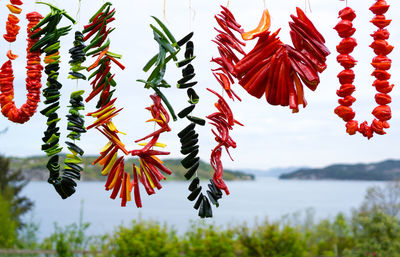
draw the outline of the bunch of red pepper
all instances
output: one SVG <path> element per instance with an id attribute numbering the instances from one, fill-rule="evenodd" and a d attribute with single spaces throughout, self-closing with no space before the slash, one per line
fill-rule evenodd
<path id="1" fill-rule="evenodd" d="M 240 33 L 244 33 L 244 30 L 242 29 L 240 24 L 238 24 L 232 13 L 225 7 L 221 6 L 223 10 L 222 10 L 220 14 L 216 15 L 215 18 L 222 30 L 215 28 L 215 30 L 219 33 L 216 37 L 212 42 L 216 43 L 220 56 L 216 58 L 212 58 L 211 62 L 213 62 L 219 65 L 218 69 L 213 69 L 213 74 L 222 87 L 230 98 L 233 100 L 236 98 L 240 101 L 241 99 L 235 93 L 230 86 L 234 83 L 233 77 L 236 77 L 235 66 L 240 60 L 235 51 L 245 56 L 245 53 L 241 46 L 245 46 L 246 44 L 240 40 L 235 35 L 233 31 Z"/>
<path id="2" fill-rule="evenodd" d="M 89 33 L 83 38 L 88 41 L 93 34 L 98 33 L 84 50 L 87 55 L 97 56 L 97 60 L 87 69 L 90 70 L 97 68 L 88 78 L 92 80 L 93 89 L 86 101 L 88 102 L 101 92 L 100 98 L 97 106 L 98 110 L 87 114 L 97 119 L 93 124 L 87 127 L 87 129 L 95 128 L 103 134 L 109 141 L 105 147 L 101 150 L 100 157 L 95 160 L 92 165 L 98 163 L 103 166 L 101 174 L 108 177 L 105 186 L 106 190 L 112 190 L 110 198 L 115 199 L 120 192 L 121 206 L 126 206 L 126 202 L 131 201 L 131 191 L 134 190 L 135 200 L 137 207 L 142 207 L 139 188 L 139 181 L 143 184 L 148 194 L 155 194 L 154 187 L 161 188 L 160 180 L 165 179 L 160 171 L 171 175 L 171 170 L 164 166 L 162 162 L 156 155 L 168 155 L 169 152 L 158 151 L 153 149 L 153 147 L 165 147 L 165 145 L 157 142 L 160 134 L 171 130 L 168 124 L 170 120 L 169 114 L 161 103 L 161 97 L 157 95 L 152 95 L 153 104 L 147 108 L 152 114 L 152 118 L 147 122 L 156 122 L 161 128 L 135 142 L 139 142 L 151 138 L 149 142 L 139 143 L 145 147 L 138 150 L 128 151 L 120 139 L 117 133 L 123 133 L 117 130 L 112 120 L 122 109 L 117 109 L 114 105 L 117 98 L 111 99 L 112 94 L 114 90 L 110 92 L 110 86 L 115 87 L 114 75 L 111 75 L 111 62 L 116 63 L 122 70 L 125 67 L 115 59 L 123 57 L 109 51 L 110 42 L 107 35 L 114 29 L 107 29 L 107 24 L 114 20 L 115 9 L 110 11 L 111 3 L 106 2 L 90 20 L 91 24 L 85 26 L 84 33 Z M 118 151 L 122 151 L 124 155 L 138 156 L 140 164 L 139 166 L 133 165 L 133 179 L 131 183 L 130 174 L 124 170 L 124 156 L 118 157 Z"/>
<path id="3" fill-rule="evenodd" d="M 40 63 L 40 51 L 29 52 L 30 49 L 39 39 L 30 39 L 32 35 L 40 30 L 31 31 L 32 28 L 37 25 L 39 21 L 43 18 L 38 12 L 32 12 L 27 14 L 26 18 L 27 18 L 29 22 L 27 28 L 28 37 L 27 39 L 28 43 L 27 50 L 28 53 L 27 58 L 27 69 L 26 88 L 28 92 L 27 97 L 27 102 L 18 109 L 15 105 L 14 100 L 14 87 L 13 83 L 14 79 L 12 65 L 11 61 L 16 59 L 17 55 L 12 54 L 11 50 L 8 51 L 7 56 L 10 59 L 2 65 L 0 73 L 0 105 L 2 114 L 7 117 L 10 121 L 18 123 L 26 123 L 34 114 L 38 106 L 38 102 L 40 102 L 41 79 L 43 67 Z"/>
<path id="4" fill-rule="evenodd" d="M 274 105 L 289 106 L 294 112 L 298 112 L 298 105 L 306 106 L 306 102 L 304 96 L 303 84 L 314 91 L 320 82 L 318 73 L 322 72 L 326 67 L 326 58 L 330 53 L 325 44 L 325 40 L 305 14 L 300 8 L 297 8 L 297 16 L 291 15 L 293 22 L 289 22 L 291 39 L 294 47 L 288 45 L 281 42 L 278 37 L 279 30 L 272 34 L 269 32 L 270 22 L 269 12 L 265 10 L 259 25 L 256 29 L 242 34 L 243 39 L 247 40 L 258 38 L 258 41 L 254 49 L 244 56 L 235 66 L 235 72 L 240 80 L 239 82 L 248 93 L 260 99 L 265 94 L 268 103 Z"/>
<path id="5" fill-rule="evenodd" d="M 213 150 L 211 154 L 211 164 L 215 172 L 213 176 L 213 180 L 217 188 L 224 190 L 227 195 L 230 193 L 223 179 L 223 166 L 221 161 L 222 149 L 224 147 L 230 158 L 233 160 L 229 152 L 229 148 L 236 148 L 236 143 L 229 134 L 229 131 L 233 129 L 234 124 L 237 124 L 243 126 L 242 124 L 234 119 L 232 111 L 227 103 L 222 96 L 210 89 L 208 87 L 207 90 L 214 94 L 218 97 L 218 102 L 214 104 L 217 109 L 219 111 L 209 115 L 206 117 L 211 121 L 210 124 L 215 126 L 216 130 L 211 130 L 215 137 L 215 139 L 218 144 Z"/>
<path id="6" fill-rule="evenodd" d="M 162 164 L 164 163 L 156 156 L 161 155 L 168 155 L 171 153 L 152 149 L 155 147 L 165 147 L 166 145 L 157 141 L 162 133 L 171 131 L 171 130 L 168 124 L 170 120 L 169 113 L 164 107 L 161 102 L 161 97 L 156 94 L 150 96 L 153 101 L 151 106 L 146 108 L 152 114 L 152 118 L 146 122 L 154 122 L 161 127 L 157 130 L 142 138 L 135 141 L 135 143 L 141 142 L 147 139 L 151 141 L 140 143 L 144 146 L 142 149 L 130 151 L 130 155 L 139 157 L 140 167 L 133 164 L 133 182 L 131 185 L 131 190 L 134 186 L 134 191 L 135 203 L 138 208 L 142 207 L 139 186 L 139 181 L 142 183 L 148 195 L 155 194 L 154 188 L 160 189 L 162 188 L 160 181 L 166 179 L 161 172 L 171 175 L 172 171 Z"/>
<path id="7" fill-rule="evenodd" d="M 11 43 L 16 41 L 16 38 L 19 32 L 20 28 L 20 26 L 18 26 L 19 20 L 19 18 L 13 14 L 19 14 L 23 11 L 22 10 L 19 6 L 23 4 L 23 2 L 19 0 L 10 0 L 10 4 L 7 4 L 7 7 L 11 13 L 8 15 L 8 19 L 6 23 L 6 28 L 7 34 L 4 34 L 3 37 L 6 41 Z"/>
<path id="8" fill-rule="evenodd" d="M 88 102 L 96 96 L 100 94 L 100 97 L 96 107 L 100 108 L 105 105 L 110 101 L 115 90 L 111 90 L 111 87 L 115 87 L 116 83 L 114 80 L 114 75 L 111 74 L 111 61 L 118 65 L 122 69 L 126 69 L 117 59 L 123 58 L 121 55 L 110 52 L 109 49 L 110 42 L 108 38 L 109 34 L 116 28 L 106 28 L 110 23 L 115 20 L 114 16 L 116 12 L 115 9 L 110 10 L 111 4 L 112 3 L 106 2 L 90 20 L 90 24 L 84 26 L 83 34 L 86 34 L 83 39 L 88 42 L 90 38 L 92 38 L 85 48 L 83 50 L 86 54 L 86 56 L 93 56 L 98 58 L 87 70 L 90 71 L 97 68 L 89 77 L 88 80 L 94 78 L 90 84 L 92 85 L 92 91 L 84 101 Z M 93 47 L 95 50 L 90 51 Z"/>
<path id="9" fill-rule="evenodd" d="M 338 74 L 339 81 L 341 86 L 337 93 L 339 97 L 339 106 L 335 108 L 334 112 L 346 122 L 346 130 L 348 134 L 353 135 L 359 132 L 370 140 L 374 133 L 382 135 L 387 133 L 383 130 L 391 127 L 387 121 L 391 118 L 391 110 L 388 104 L 391 103 L 391 97 L 387 94 L 392 91 L 394 85 L 389 83 L 390 75 L 387 71 L 391 66 L 391 60 L 386 56 L 393 50 L 393 46 L 389 45 L 387 41 L 390 35 L 385 27 L 389 25 L 391 21 L 386 19 L 384 15 L 390 7 L 384 0 L 378 0 L 369 8 L 376 16 L 370 21 L 379 29 L 372 34 L 374 41 L 370 46 L 374 51 L 377 56 L 373 59 L 371 64 L 375 69 L 371 75 L 376 78 L 373 85 L 378 92 L 375 96 L 375 100 L 378 105 L 371 113 L 376 117 L 369 126 L 367 120 L 360 124 L 354 119 L 356 114 L 351 107 L 356 100 L 351 94 L 357 89 L 353 84 L 355 75 L 352 69 L 357 62 L 350 54 L 358 44 L 352 36 L 356 30 L 353 26 L 352 22 L 356 17 L 355 11 L 348 7 L 342 9 L 339 13 L 339 17 L 342 19 L 334 28 L 343 39 L 337 47 L 338 55 L 337 60 L 345 69 Z"/>

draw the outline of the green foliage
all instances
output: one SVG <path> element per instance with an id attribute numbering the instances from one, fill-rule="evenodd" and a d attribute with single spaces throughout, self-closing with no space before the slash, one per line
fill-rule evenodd
<path id="1" fill-rule="evenodd" d="M 177 236 L 174 230 L 170 229 L 165 225 L 161 227 L 158 223 L 145 221 L 133 221 L 129 227 L 120 226 L 111 237 L 109 246 L 110 248 L 110 255 L 118 257 L 128 256 L 159 257 L 179 256 L 180 244 Z"/>
<path id="2" fill-rule="evenodd" d="M 356 213 L 353 217 L 353 229 L 355 244 L 355 248 L 347 250 L 345 256 L 353 257 L 376 256 L 387 256 L 396 257 L 400 256 L 400 225 L 399 220 L 394 217 L 389 216 L 378 210 L 371 213 Z"/>
<path id="3" fill-rule="evenodd" d="M 194 222 L 191 227 L 185 234 L 182 241 L 184 256 L 191 257 L 231 257 L 237 256 L 236 253 L 241 249 L 237 249 L 239 245 L 235 239 L 235 233 L 231 229 L 223 230 L 219 228 L 212 225 L 206 225 L 203 223 L 196 224 Z"/>
<path id="4" fill-rule="evenodd" d="M 33 207 L 33 202 L 26 197 L 19 196 L 23 189 L 28 183 L 23 176 L 21 170 L 10 170 L 10 160 L 0 155 L 0 192 L 5 200 L 9 202 L 11 207 L 11 216 L 13 220 L 15 220 L 19 228 L 22 228 L 21 216 L 29 211 Z"/>
<path id="5" fill-rule="evenodd" d="M 297 257 L 306 256 L 307 247 L 305 238 L 298 228 L 287 225 L 282 225 L 278 222 L 270 223 L 266 220 L 261 224 L 256 224 L 254 228 L 250 229 L 244 225 L 238 228 L 238 242 L 243 246 L 243 256 L 254 256 L 273 257 L 277 256 L 284 257 Z"/>
<path id="6" fill-rule="evenodd" d="M 48 237 L 43 240 L 39 247 L 41 249 L 52 250 L 56 250 L 59 257 L 71 257 L 75 256 L 72 251 L 81 250 L 93 250 L 94 245 L 98 246 L 102 246 L 102 240 L 99 241 L 100 238 L 86 235 L 86 232 L 90 225 L 90 223 L 83 222 L 83 201 L 81 205 L 80 219 L 78 224 L 74 223 L 67 226 L 63 228 L 54 223 L 55 232 Z M 94 249 L 96 251 L 99 249 Z"/>
<path id="7" fill-rule="evenodd" d="M 2 195 L 0 195 L 0 248 L 10 248 L 14 246 L 16 240 L 17 234 L 17 222 L 13 219 L 12 218 L 11 204 L 5 199 L 4 199 Z"/>

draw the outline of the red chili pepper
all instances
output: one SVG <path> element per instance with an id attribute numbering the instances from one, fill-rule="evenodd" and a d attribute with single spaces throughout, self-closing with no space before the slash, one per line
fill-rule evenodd
<path id="1" fill-rule="evenodd" d="M 336 115 L 337 114 L 340 117 L 346 122 L 350 121 L 350 120 L 354 119 L 355 115 L 355 113 L 352 109 L 351 107 L 345 106 L 339 105 L 341 106 L 336 107 L 334 111 Z"/>
<path id="2" fill-rule="evenodd" d="M 358 122 L 354 120 L 353 120 L 346 122 L 346 132 L 350 135 L 355 135 L 358 130 Z"/>

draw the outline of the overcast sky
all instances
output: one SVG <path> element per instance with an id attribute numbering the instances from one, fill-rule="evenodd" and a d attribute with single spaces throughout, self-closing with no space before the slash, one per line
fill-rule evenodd
<path id="1" fill-rule="evenodd" d="M 400 96 L 397 86 L 391 94 L 393 98 L 391 127 L 386 136 L 376 136 L 369 141 L 359 135 L 349 137 L 345 132 L 345 123 L 332 112 L 337 104 L 336 90 L 340 87 L 336 76 L 341 67 L 336 63 L 336 47 L 340 39 L 332 28 L 338 23 L 337 12 L 346 5 L 340 0 L 310 0 L 312 13 L 308 12 L 309 17 L 324 36 L 332 53 L 328 58 L 328 69 L 321 75 L 321 83 L 315 92 L 306 89 L 306 99 L 310 105 L 293 115 L 288 108 L 269 106 L 265 100 L 252 98 L 238 85 L 233 86 L 244 101 L 230 103 L 237 120 L 243 122 L 246 127 L 236 127 L 232 134 L 239 147 L 231 150 L 235 163 L 224 158 L 225 167 L 237 169 L 249 168 L 256 169 L 265 169 L 273 167 L 304 166 L 318 167 L 334 163 L 370 162 L 399 157 L 400 127 Z M 123 71 L 115 69 L 118 84 L 116 96 L 118 96 L 117 106 L 125 108 L 115 120 L 118 129 L 129 134 L 122 139 L 130 150 L 135 146 L 133 141 L 151 132 L 154 126 L 143 122 L 149 118 L 149 113 L 143 109 L 150 104 L 149 94 L 153 93 L 134 81 L 148 77 L 140 69 L 158 49 L 148 23 L 152 22 L 151 15 L 163 17 L 163 0 L 138 1 L 119 0 L 113 1 L 117 11 L 116 20 L 112 25 L 118 28 L 111 35 L 111 51 L 123 54 L 123 62 L 127 68 Z M 213 16 L 220 11 L 219 4 L 225 5 L 227 1 L 207 0 L 192 0 L 192 13 L 189 8 L 190 0 L 166 0 L 166 22 L 171 30 L 179 39 L 193 29 L 196 59 L 194 63 L 199 83 L 196 89 L 200 96 L 200 102 L 196 110 L 196 115 L 204 116 L 214 111 L 213 103 L 216 99 L 206 91 L 206 87 L 221 90 L 210 71 L 212 66 L 209 60 L 217 54 L 216 47 L 211 41 L 215 35 Z M 371 112 L 375 106 L 371 73 L 373 69 L 370 64 L 374 52 L 368 46 L 371 42 L 370 34 L 376 29 L 369 21 L 373 15 L 368 9 L 373 1 L 350 0 L 349 4 L 358 15 L 354 23 L 357 30 L 355 36 L 359 44 L 353 54 L 359 62 L 355 69 L 357 90 L 354 95 L 358 99 L 354 107 L 358 120 L 371 122 L 373 118 Z M 0 153 L 9 156 L 21 156 L 40 155 L 41 138 L 46 127 L 46 118 L 38 113 L 25 125 L 13 124 L 1 116 L 0 128 L 9 127 L 7 134 L 0 136 Z M 304 1 L 286 0 L 273 1 L 266 0 L 272 19 L 272 31 L 281 28 L 280 37 L 285 42 L 290 43 L 288 22 L 297 5 L 304 9 Z M 231 0 L 229 7 L 243 27 L 250 30 L 258 24 L 264 5 L 262 0 Z M 12 45 L 13 51 L 21 57 L 14 62 L 16 103 L 20 106 L 26 99 L 25 82 L 25 62 L 26 35 L 24 27 L 18 41 Z M 187 124 L 187 120 L 171 124 L 173 132 L 163 134 L 160 141 L 167 143 L 172 157 L 180 157 L 179 144 L 176 134 Z M 90 156 L 96 153 L 107 141 L 93 129 L 83 136 L 80 144 Z M 200 134 L 201 159 L 208 160 L 211 149 L 215 144 L 209 125 L 198 130 Z M 400 11 L 400 1 L 388 1 L 392 6 L 387 16 L 394 19 L 388 29 L 391 33 L 390 43 L 400 42 L 399 20 L 395 18 L 396 11 Z M 174 88 L 165 91 L 177 111 L 187 106 L 186 91 Z M 100 7 L 102 1 L 82 0 L 80 26 L 85 24 L 90 16 Z M 67 77 L 69 56 L 66 51 L 72 46 L 73 33 L 62 40 L 62 65 L 61 76 Z M 63 86 L 60 113 L 65 113 L 70 92 L 76 89 L 76 83 L 62 78 Z M 389 57 L 393 59 L 391 82 L 395 83 L 400 79 L 399 51 L 397 47 Z M 78 1 L 51 1 L 75 16 L 78 9 Z M 25 0 L 23 15 L 35 9 L 45 15 L 48 11 L 47 7 L 35 6 L 32 0 Z M 5 33 L 5 18 L 9 11 L 4 7 L 8 1 L 0 0 L 1 34 Z M 167 69 L 167 81 L 173 84 L 179 77 L 180 71 L 173 65 Z M 0 39 L 0 63 L 6 61 L 6 51 L 10 46 Z M 80 82 L 79 89 L 89 89 L 87 82 Z M 94 102 L 86 106 L 88 111 L 94 111 Z M 66 120 L 60 122 L 65 136 Z M 245 50 L 250 50 L 254 43 L 250 43 Z M 22 25 L 26 27 L 26 20 L 22 18 Z M 92 119 L 87 119 L 87 124 L 91 123 Z M 44 108 L 40 103 L 39 110 Z M 80 29 L 78 25 L 73 30 Z"/>

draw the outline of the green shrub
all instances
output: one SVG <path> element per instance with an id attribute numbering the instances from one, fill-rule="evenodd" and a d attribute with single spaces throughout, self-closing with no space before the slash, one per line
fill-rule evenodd
<path id="1" fill-rule="evenodd" d="M 11 204 L 3 198 L 3 197 L 0 193 L 0 248 L 9 248 L 13 247 L 16 241 L 17 235 L 17 224 L 16 220 L 12 218 L 11 209 Z"/>
<path id="2" fill-rule="evenodd" d="M 281 225 L 278 222 L 270 223 L 266 220 L 261 224 L 256 224 L 253 229 L 250 229 L 244 225 L 240 226 L 238 230 L 238 242 L 240 243 L 243 250 L 243 256 L 277 257 L 297 257 L 306 256 L 307 251 L 307 246 L 305 238 L 298 228 L 287 225 Z"/>
<path id="3" fill-rule="evenodd" d="M 234 232 L 230 229 L 223 230 L 213 225 L 206 225 L 203 223 L 192 223 L 191 228 L 185 233 L 182 244 L 183 248 L 184 256 L 191 257 L 232 257 L 237 256 L 236 254 L 238 246 L 234 238 Z"/>
<path id="4" fill-rule="evenodd" d="M 396 257 L 400 256 L 400 227 L 399 220 L 394 217 L 388 215 L 379 210 L 369 213 L 362 212 L 353 214 L 353 229 L 355 244 L 355 248 L 347 250 L 345 256 L 358 257 L 372 256 L 381 257 Z"/>
<path id="5" fill-rule="evenodd" d="M 133 221 L 129 227 L 120 226 L 113 234 L 110 240 L 109 245 L 110 251 L 113 256 L 131 256 L 156 257 L 179 256 L 180 248 L 178 238 L 174 230 L 168 229 L 166 225 L 162 226 L 155 222 L 141 221 Z"/>

